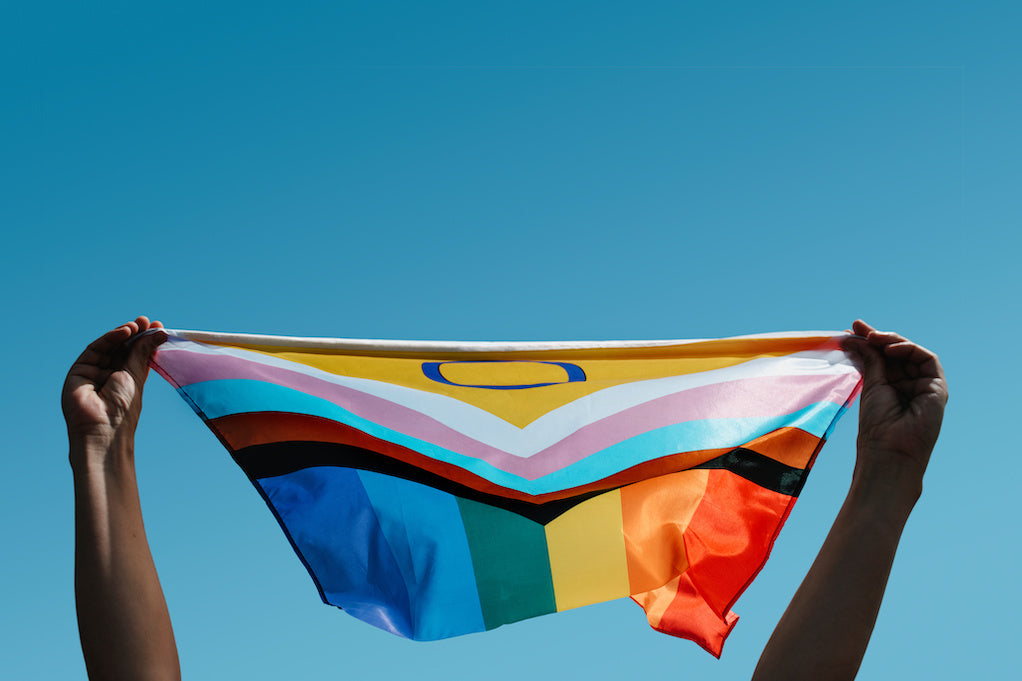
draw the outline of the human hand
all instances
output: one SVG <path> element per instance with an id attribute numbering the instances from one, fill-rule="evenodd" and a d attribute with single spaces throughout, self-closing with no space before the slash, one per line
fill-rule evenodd
<path id="1" fill-rule="evenodd" d="M 884 467 L 906 467 L 921 479 L 940 430 L 948 392 L 943 370 L 935 354 L 897 334 L 879 331 L 858 319 L 851 328 L 855 335 L 845 339 L 843 348 L 858 359 L 863 370 L 864 384 L 860 404 L 860 420 L 858 442 L 860 464 Z"/>
<path id="2" fill-rule="evenodd" d="M 137 426 L 141 408 L 142 389 L 148 373 L 148 360 L 157 346 L 166 340 L 166 333 L 162 331 L 139 338 L 148 329 L 163 329 L 161 322 L 151 322 L 143 315 L 135 320 L 111 330 L 89 345 L 72 366 L 64 383 L 61 401 L 72 447 L 80 443 L 94 443 L 108 446 L 118 440 L 129 443 Z"/>
<path id="3" fill-rule="evenodd" d="M 854 357 L 863 374 L 857 461 L 849 493 L 817 557 L 774 632 L 753 675 L 756 681 L 803 679 L 855 679 L 874 628 L 902 532 L 922 489 L 922 477 L 938 435 L 948 395 L 943 371 L 936 355 L 896 334 L 881 332 L 860 320 L 853 324 L 854 335 L 843 339 L 843 349 Z"/>

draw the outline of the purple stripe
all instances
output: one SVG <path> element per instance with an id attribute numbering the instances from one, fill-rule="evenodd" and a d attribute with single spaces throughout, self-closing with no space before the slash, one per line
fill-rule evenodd
<path id="1" fill-rule="evenodd" d="M 795 412 L 815 403 L 828 402 L 843 405 L 859 380 L 856 374 L 795 375 L 748 378 L 699 387 L 654 399 L 629 408 L 582 427 L 565 438 L 528 458 L 522 458 L 473 439 L 414 409 L 309 375 L 232 356 L 174 350 L 158 353 L 156 361 L 182 385 L 208 380 L 235 379 L 261 380 L 294 389 L 332 402 L 356 415 L 385 427 L 467 456 L 485 461 L 503 471 L 533 480 L 571 465 L 605 448 L 634 436 L 673 424 L 704 419 L 749 417 L 771 417 Z"/>

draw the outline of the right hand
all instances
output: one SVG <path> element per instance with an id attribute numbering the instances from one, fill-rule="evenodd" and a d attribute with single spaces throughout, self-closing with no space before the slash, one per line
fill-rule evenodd
<path id="1" fill-rule="evenodd" d="M 948 394 L 944 373 L 936 354 L 894 333 L 880 332 L 859 319 L 853 325 L 854 336 L 846 338 L 843 347 L 858 359 L 862 366 L 864 383 L 860 406 L 860 420 L 858 442 L 860 457 L 868 457 L 866 463 L 876 463 L 885 466 L 907 464 L 921 476 L 926 467 L 940 430 Z"/>

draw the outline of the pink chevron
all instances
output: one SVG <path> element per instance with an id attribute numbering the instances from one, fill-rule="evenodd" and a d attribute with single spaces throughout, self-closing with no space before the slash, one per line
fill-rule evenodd
<path id="1" fill-rule="evenodd" d="M 531 481 L 569 466 L 603 449 L 637 435 L 670 425 L 695 420 L 721 418 L 720 403 L 728 404 L 727 418 L 750 417 L 769 417 L 792 413 L 812 404 L 825 401 L 843 405 L 859 380 L 857 374 L 797 375 L 747 378 L 698 387 L 645 402 L 586 425 L 565 438 L 527 458 L 519 457 L 470 437 L 412 408 L 302 373 L 224 354 L 220 355 L 175 350 L 157 354 L 157 362 L 171 373 L 179 386 L 210 380 L 233 379 L 261 380 L 297 390 L 329 401 L 364 419 L 466 456 L 482 460 L 506 472 Z"/>

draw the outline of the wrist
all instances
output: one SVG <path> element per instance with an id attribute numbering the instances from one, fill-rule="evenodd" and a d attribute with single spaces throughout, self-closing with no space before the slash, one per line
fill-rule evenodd
<path id="1" fill-rule="evenodd" d="M 893 455 L 889 453 L 860 449 L 858 455 L 848 499 L 860 507 L 876 513 L 886 518 L 904 522 L 908 517 L 921 495 L 925 465 L 906 458 Z"/>
<path id="2" fill-rule="evenodd" d="M 133 463 L 133 438 L 120 436 L 115 433 L 97 433 L 77 434 L 69 432 L 69 461 L 73 471 L 76 475 L 91 470 L 99 469 L 107 471 L 116 469 L 124 465 L 129 465 Z"/>

